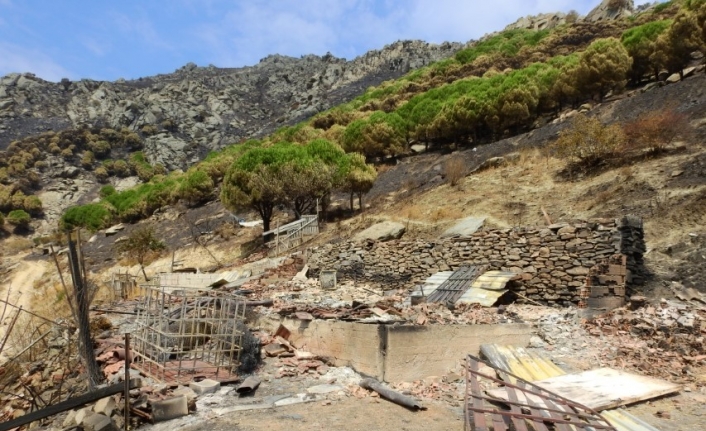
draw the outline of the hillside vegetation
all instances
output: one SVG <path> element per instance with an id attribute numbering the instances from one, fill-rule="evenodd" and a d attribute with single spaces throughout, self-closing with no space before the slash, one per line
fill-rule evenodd
<path id="1" fill-rule="evenodd" d="M 94 230 L 103 228 L 116 221 L 134 221 L 149 215 L 162 206 L 180 201 L 194 206 L 215 197 L 214 191 L 219 189 L 222 202 L 232 210 L 255 209 L 267 226 L 277 205 L 287 205 L 297 216 L 309 210 L 317 199 L 325 204 L 334 190 L 344 191 L 360 199 L 376 180 L 373 163 L 407 153 L 411 144 L 420 142 L 428 147 L 459 147 L 485 144 L 532 129 L 555 117 L 566 107 L 577 107 L 589 100 L 599 101 L 632 85 L 659 78 L 660 72 L 679 73 L 692 61 L 692 53 L 704 49 L 706 38 L 706 0 L 665 3 L 629 19 L 592 23 L 579 21 L 549 30 L 536 31 L 517 29 L 495 34 L 459 52 L 453 57 L 414 71 L 403 77 L 370 89 L 352 101 L 319 114 L 295 126 L 283 128 L 265 138 L 236 144 L 214 153 L 185 172 L 162 173 L 159 167 L 148 167 L 137 153 L 134 157 L 133 169 L 152 170 L 156 175 L 140 175 L 146 183 L 121 193 L 105 188 L 101 202 L 72 208 L 62 218 L 62 227 L 83 226 Z M 90 161 L 89 149 L 80 156 Z"/>

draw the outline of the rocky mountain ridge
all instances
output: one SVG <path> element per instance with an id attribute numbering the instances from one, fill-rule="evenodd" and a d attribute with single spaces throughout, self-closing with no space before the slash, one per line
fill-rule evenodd
<path id="1" fill-rule="evenodd" d="M 323 56 L 309 55 L 298 58 L 272 54 L 253 66 L 238 68 L 199 67 L 191 63 L 172 73 L 128 81 L 120 80 L 113 82 L 85 79 L 74 82 L 65 79 L 58 83 L 47 82 L 29 73 L 8 75 L 0 78 L 0 150 L 14 140 L 42 132 L 82 126 L 104 126 L 118 129 L 125 128 L 143 133 L 146 137 L 144 152 L 151 163 L 159 163 L 170 169 L 183 168 L 201 159 L 207 152 L 250 137 L 266 134 L 281 126 L 295 123 L 321 111 L 354 98 L 370 86 L 401 76 L 409 71 L 451 56 L 464 45 L 457 43 L 430 44 L 420 41 L 398 41 L 379 50 L 371 51 L 350 61 L 328 54 Z"/>

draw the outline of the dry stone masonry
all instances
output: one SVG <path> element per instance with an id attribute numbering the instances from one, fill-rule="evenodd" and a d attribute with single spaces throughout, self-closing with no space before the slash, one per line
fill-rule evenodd
<path id="1" fill-rule="evenodd" d="M 326 245 L 312 252 L 309 264 L 314 273 L 324 270 L 338 270 L 338 280 L 353 280 L 380 285 L 386 289 L 411 288 L 436 272 L 454 270 L 467 265 L 487 265 L 489 270 L 504 270 L 518 273 L 517 281 L 512 288 L 515 292 L 533 300 L 548 304 L 577 305 L 590 294 L 589 274 L 594 267 L 605 264 L 612 257 L 619 260 L 622 286 L 629 289 L 643 283 L 646 274 L 641 254 L 645 251 L 641 219 L 626 217 L 618 220 L 606 219 L 556 224 L 546 227 L 526 227 L 522 228 L 481 230 L 467 237 L 441 239 L 435 242 L 397 240 L 386 242 L 346 242 Z M 607 296 L 625 296 L 624 290 L 612 288 L 605 291 Z M 602 286 L 597 280 L 593 285 Z"/>

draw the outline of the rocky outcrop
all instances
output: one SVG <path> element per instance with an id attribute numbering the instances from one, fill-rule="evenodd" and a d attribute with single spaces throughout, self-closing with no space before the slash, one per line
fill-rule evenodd
<path id="1" fill-rule="evenodd" d="M 263 135 L 284 125 L 295 123 L 316 113 L 349 100 L 363 92 L 368 87 L 402 75 L 411 70 L 450 56 L 461 48 L 461 44 L 449 43 L 438 45 L 417 41 L 401 41 L 368 53 L 350 61 L 328 54 L 323 56 L 309 55 L 297 58 L 271 54 L 252 67 L 234 68 L 198 67 L 191 62 L 173 73 L 127 81 L 108 82 L 85 79 L 75 82 L 64 80 L 58 83 L 47 82 L 29 73 L 8 75 L 0 78 L 0 150 L 16 139 L 50 130 L 58 130 L 79 125 L 106 126 L 118 129 L 125 127 L 149 135 L 144 151 L 152 163 L 161 163 L 170 169 L 182 168 L 199 159 L 209 151 L 254 136 Z"/>
<path id="2" fill-rule="evenodd" d="M 522 17 L 513 23 L 505 27 L 505 30 L 523 29 L 536 30 L 541 30 L 550 29 L 566 23 L 567 21 L 567 14 L 560 12 L 555 13 L 548 13 L 531 16 Z"/>
<path id="3" fill-rule="evenodd" d="M 585 16 L 584 21 L 593 22 L 613 20 L 628 17 L 633 15 L 635 11 L 633 0 L 603 0 L 600 4 Z"/>

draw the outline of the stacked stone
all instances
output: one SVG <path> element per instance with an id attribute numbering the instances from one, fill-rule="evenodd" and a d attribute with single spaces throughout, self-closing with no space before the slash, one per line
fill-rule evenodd
<path id="1" fill-rule="evenodd" d="M 578 306 L 582 308 L 586 307 L 596 309 L 613 309 L 624 305 L 626 292 L 627 274 L 626 256 L 621 254 L 617 254 L 612 256 L 591 268 L 590 272 L 586 279 L 586 284 L 582 292 L 581 299 Z"/>
<path id="2" fill-rule="evenodd" d="M 468 237 L 445 239 L 434 242 L 397 240 L 381 243 L 359 243 L 347 242 L 325 245 L 313 253 L 309 265 L 315 276 L 322 269 L 337 269 L 339 280 L 354 280 L 379 285 L 385 289 L 413 288 L 435 272 L 453 270 L 469 265 L 487 265 L 489 270 L 503 270 L 517 273 L 519 282 L 512 288 L 525 297 L 548 304 L 570 305 L 579 303 L 581 289 L 585 284 L 590 269 L 614 255 L 621 254 L 623 248 L 634 250 L 633 262 L 637 265 L 641 256 L 635 238 L 641 238 L 641 232 L 632 232 L 633 226 L 627 227 L 609 218 L 585 222 L 555 224 L 547 227 L 483 230 Z"/>
<path id="3" fill-rule="evenodd" d="M 646 245 L 644 239 L 644 232 L 642 220 L 639 218 L 631 216 L 626 216 L 620 220 L 618 228 L 620 234 L 621 244 L 620 249 L 627 259 L 626 263 L 628 271 L 627 275 L 628 279 L 627 281 L 628 285 L 633 286 L 643 285 L 649 275 L 645 267 L 643 255 L 646 251 Z"/>

